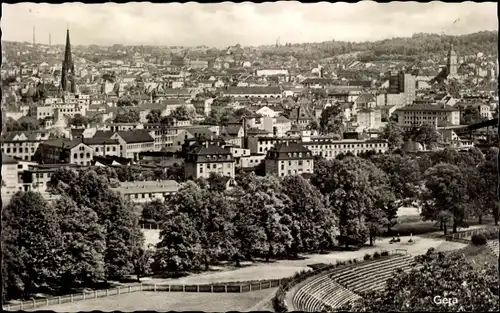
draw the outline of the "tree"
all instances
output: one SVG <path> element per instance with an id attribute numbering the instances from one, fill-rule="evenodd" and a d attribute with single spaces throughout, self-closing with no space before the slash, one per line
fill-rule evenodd
<path id="1" fill-rule="evenodd" d="M 453 221 L 453 233 L 457 232 L 457 227 L 462 223 L 465 218 L 466 207 L 469 200 L 467 192 L 467 183 L 463 174 L 457 166 L 446 164 L 438 164 L 428 170 L 424 175 L 426 191 L 423 193 L 424 205 L 422 212 L 424 219 L 440 221 L 444 229 L 445 236 L 447 231 L 447 223 L 451 218 Z"/>
<path id="2" fill-rule="evenodd" d="M 362 298 L 341 308 L 342 311 L 365 312 L 390 312 L 394 311 L 411 312 L 485 311 L 498 311 L 499 307 L 498 294 L 498 266 L 489 263 L 482 268 L 477 268 L 462 252 L 444 253 L 435 253 L 430 249 L 427 254 L 416 258 L 418 266 L 406 272 L 401 270 L 396 271 L 392 277 L 388 279 L 386 288 L 381 291 L 372 291 L 362 294 Z M 436 304 L 433 298 L 437 296 L 458 299 L 458 303 L 450 306 Z"/>
<path id="3" fill-rule="evenodd" d="M 118 114 L 115 118 L 114 122 L 117 123 L 138 123 L 140 120 L 140 116 L 138 112 L 134 110 L 130 110 L 126 113 Z"/>
<path id="4" fill-rule="evenodd" d="M 475 106 L 467 106 L 462 113 L 460 119 L 460 124 L 465 125 L 470 125 L 482 122 L 483 121 L 487 120 L 487 119 L 481 116 L 480 112 L 479 107 Z"/>
<path id="5" fill-rule="evenodd" d="M 155 200 L 148 202 L 143 205 L 142 216 L 142 220 L 147 221 L 152 220 L 158 222 L 160 222 L 164 220 L 169 212 L 167 205 L 164 201 L 157 199 L 156 198 Z"/>
<path id="6" fill-rule="evenodd" d="M 6 131 L 34 131 L 40 129 L 39 121 L 34 118 L 30 117 L 24 117 L 17 121 L 11 117 L 9 117 L 6 121 Z"/>
<path id="7" fill-rule="evenodd" d="M 173 110 L 169 116 L 176 119 L 177 120 L 185 121 L 186 120 L 192 121 L 196 118 L 196 113 L 193 108 L 189 108 L 185 106 L 180 106 Z"/>
<path id="8" fill-rule="evenodd" d="M 391 151 L 401 148 L 404 142 L 403 137 L 403 132 L 401 128 L 396 124 L 391 121 L 389 121 L 383 129 L 383 134 L 382 132 L 381 138 L 387 140 L 388 142 L 388 146 Z"/>
<path id="9" fill-rule="evenodd" d="M 104 261 L 104 254 L 106 247 L 104 228 L 99 223 L 99 219 L 96 213 L 88 207 L 78 207 L 76 203 L 66 195 L 63 195 L 57 202 L 55 206 L 63 239 L 62 251 L 63 249 L 61 272 L 61 288 L 65 289 L 69 288 L 89 286 L 105 278 Z"/>
<path id="10" fill-rule="evenodd" d="M 117 102 L 117 107 L 131 107 L 137 104 L 136 101 L 137 103 L 136 99 L 135 101 L 131 99 L 132 98 L 128 96 L 120 98 Z"/>
<path id="11" fill-rule="evenodd" d="M 88 124 L 89 123 L 89 119 L 84 116 L 80 115 L 81 114 L 77 114 L 72 118 L 70 119 L 68 124 L 70 125 L 79 126 L 83 126 Z"/>
<path id="12" fill-rule="evenodd" d="M 215 173 L 212 172 L 207 180 L 210 190 L 218 192 L 222 192 L 227 189 L 226 188 L 226 181 L 225 177 L 219 174 Z"/>
<path id="13" fill-rule="evenodd" d="M 421 143 L 424 145 L 424 149 L 427 149 L 427 147 L 431 148 L 437 144 L 440 137 L 439 133 L 436 130 L 433 125 L 425 123 L 426 124 L 423 124 L 417 128 L 413 135 L 413 140 L 417 142 Z"/>
<path id="14" fill-rule="evenodd" d="M 203 259 L 203 253 L 200 242 L 200 235 L 194 223 L 187 213 L 180 213 L 170 219 L 166 220 L 162 227 L 160 234 L 160 241 L 157 245 L 153 260 L 152 267 L 155 272 L 184 272 L 197 269 L 201 266 Z"/>
<path id="15" fill-rule="evenodd" d="M 319 188 L 322 193 L 329 196 L 332 202 L 332 206 L 339 220 L 339 235 L 337 238 L 340 244 L 348 248 L 349 245 L 359 245 L 364 243 L 370 233 L 373 237 L 376 234 L 367 228 L 366 217 L 375 216 L 373 212 L 369 213 L 369 210 L 374 210 L 374 203 L 378 198 L 377 193 L 388 187 L 386 182 L 387 178 L 383 172 L 377 168 L 369 161 L 355 157 L 346 157 L 341 160 L 325 161 L 321 161 L 314 168 L 319 170 L 315 172 L 311 180 L 315 186 Z"/>
<path id="16" fill-rule="evenodd" d="M 328 201 L 317 189 L 301 176 L 287 176 L 282 180 L 283 191 L 291 200 L 290 205 L 285 208 L 285 213 L 291 218 L 286 224 L 291 231 L 292 236 L 291 253 L 297 258 L 299 252 L 328 249 L 333 247 L 335 243 L 335 239 L 338 234 L 338 227 L 337 222 Z"/>
<path id="17" fill-rule="evenodd" d="M 209 114 L 205 119 L 202 124 L 209 125 L 216 125 L 227 126 L 232 117 L 233 117 L 234 109 L 230 107 L 213 107 Z"/>
<path id="18" fill-rule="evenodd" d="M 498 199 L 498 186 L 499 182 L 498 173 L 498 165 L 499 149 L 495 147 L 491 147 L 485 157 L 485 160 L 478 166 L 479 174 L 481 179 L 481 183 L 480 188 L 482 200 L 486 208 L 489 208 L 489 212 L 492 214 L 496 225 L 498 225 L 499 219 L 499 207 L 500 203 Z"/>
<path id="19" fill-rule="evenodd" d="M 343 128 L 343 114 L 341 105 L 335 105 L 337 106 L 332 105 L 323 110 L 321 115 L 319 124 L 321 133 L 326 134 L 332 134 L 330 133 L 338 134 L 342 134 Z"/>
<path id="20" fill-rule="evenodd" d="M 154 109 L 150 111 L 150 112 L 146 117 L 148 123 L 154 124 L 158 124 L 161 122 L 162 118 L 161 114 L 161 110 L 157 109 Z"/>
<path id="21" fill-rule="evenodd" d="M 5 251 L 18 254 L 7 257 L 7 288 L 11 295 L 20 292 L 25 299 L 36 292 L 51 290 L 57 287 L 61 262 L 61 250 L 62 240 L 57 215 L 53 207 L 46 202 L 39 193 L 29 192 L 18 192 L 13 196 L 8 205 L 4 208 L 2 216 L 3 236 L 8 239 L 3 242 Z"/>

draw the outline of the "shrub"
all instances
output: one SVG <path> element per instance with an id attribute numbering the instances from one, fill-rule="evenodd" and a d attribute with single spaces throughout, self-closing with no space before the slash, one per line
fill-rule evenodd
<path id="1" fill-rule="evenodd" d="M 379 252 L 376 252 L 373 254 L 373 258 L 376 259 L 380 258 L 380 256 L 381 256 Z"/>
<path id="2" fill-rule="evenodd" d="M 371 255 L 369 254 L 365 254 L 363 259 L 366 260 L 370 260 L 371 259 Z"/>
<path id="3" fill-rule="evenodd" d="M 389 255 L 388 251 L 382 251 L 381 254 L 381 256 L 388 256 Z"/>
<path id="4" fill-rule="evenodd" d="M 487 240 L 498 240 L 499 238 L 499 231 L 494 229 L 487 231 L 483 233 L 483 234 Z"/>
<path id="5" fill-rule="evenodd" d="M 352 264 L 353 260 L 350 259 L 348 262 L 350 264 Z"/>
<path id="6" fill-rule="evenodd" d="M 486 239 L 485 235 L 481 234 L 473 234 L 471 238 L 471 240 L 472 244 L 476 246 L 485 245 L 487 243 L 487 239 Z"/>
<path id="7" fill-rule="evenodd" d="M 357 259 L 354 259 L 352 260 L 354 264 L 357 263 Z"/>

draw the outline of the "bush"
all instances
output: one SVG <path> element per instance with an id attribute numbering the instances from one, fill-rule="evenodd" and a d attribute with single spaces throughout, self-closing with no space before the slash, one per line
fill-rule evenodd
<path id="1" fill-rule="evenodd" d="M 382 251 L 381 254 L 381 256 L 388 256 L 389 255 L 388 251 Z"/>
<path id="2" fill-rule="evenodd" d="M 357 259 L 354 259 L 352 260 L 355 265 L 357 263 Z"/>
<path id="3" fill-rule="evenodd" d="M 350 259 L 348 262 L 350 264 L 352 264 L 353 260 Z"/>
<path id="4" fill-rule="evenodd" d="M 483 234 L 487 240 L 498 240 L 499 238 L 499 231 L 494 229 L 488 231 L 483 233 Z"/>
<path id="5" fill-rule="evenodd" d="M 365 260 L 370 260 L 371 259 L 371 255 L 369 254 L 365 254 L 363 258 Z"/>
<path id="6" fill-rule="evenodd" d="M 471 238 L 471 240 L 472 244 L 476 246 L 485 245 L 487 242 L 487 240 L 484 234 L 473 234 Z"/>
<path id="7" fill-rule="evenodd" d="M 376 252 L 373 254 L 373 258 L 376 259 L 380 258 L 380 256 L 381 256 L 379 252 Z"/>

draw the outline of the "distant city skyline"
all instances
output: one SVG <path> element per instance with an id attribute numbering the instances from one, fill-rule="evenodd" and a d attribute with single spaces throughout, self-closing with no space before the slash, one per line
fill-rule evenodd
<path id="1" fill-rule="evenodd" d="M 416 33 L 432 33 L 452 35 L 460 35 L 485 30 L 498 30 L 496 2 L 482 2 L 445 3 L 434 1 L 430 3 L 398 2 L 382 4 L 371 1 L 363 1 L 355 4 L 339 3 L 325 3 L 305 4 L 298 2 L 283 2 L 256 4 L 247 2 L 239 4 L 225 2 L 217 4 L 179 3 L 163 4 L 139 3 L 116 4 L 112 3 L 95 4 L 70 3 L 57 5 L 28 3 L 2 4 L 2 40 L 33 42 L 33 26 L 36 30 L 36 43 L 48 44 L 50 35 L 52 44 L 64 44 L 67 26 L 70 28 L 72 45 L 105 45 L 122 44 L 126 45 L 207 46 L 220 48 L 239 44 L 243 46 L 272 45 L 279 38 L 281 44 L 330 41 L 373 41 L 398 37 L 408 37 Z"/>

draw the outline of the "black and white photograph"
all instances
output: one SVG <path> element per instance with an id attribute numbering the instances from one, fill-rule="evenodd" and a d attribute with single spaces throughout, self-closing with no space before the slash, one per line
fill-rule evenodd
<path id="1" fill-rule="evenodd" d="M 500 232 L 498 3 L 494 2 L 379 2 L 366 0 L 355 3 L 279 1 L 273 2 L 155 3 L 147 2 L 1 3 L 1 263 L 2 311 L 105 312 L 161 311 L 242 312 L 499 312 L 499 236 Z"/>

